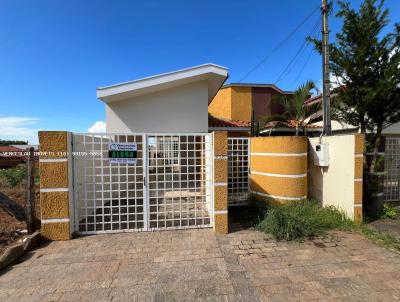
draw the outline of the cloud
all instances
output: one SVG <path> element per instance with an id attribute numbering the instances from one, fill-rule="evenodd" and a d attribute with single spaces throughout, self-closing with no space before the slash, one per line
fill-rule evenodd
<path id="1" fill-rule="evenodd" d="M 98 121 L 94 123 L 88 130 L 89 133 L 102 133 L 106 132 L 106 123 L 102 121 Z"/>
<path id="2" fill-rule="evenodd" d="M 33 126 L 37 125 L 40 120 L 39 118 L 31 117 L 26 117 L 4 116 L 0 116 L 0 139 L 23 140 L 27 140 L 31 143 L 37 143 L 38 140 L 37 133 L 39 129 Z"/>

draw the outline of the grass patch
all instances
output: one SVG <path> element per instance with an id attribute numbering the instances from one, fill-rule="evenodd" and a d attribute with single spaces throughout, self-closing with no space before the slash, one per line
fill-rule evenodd
<path id="1" fill-rule="evenodd" d="M 364 236 L 372 241 L 377 244 L 393 250 L 397 252 L 400 252 L 400 240 L 390 235 L 370 228 L 365 225 L 361 225 L 359 228 L 360 231 Z"/>
<path id="2" fill-rule="evenodd" d="M 260 201 L 250 200 L 248 210 L 248 216 L 252 225 L 261 231 L 271 234 L 278 240 L 299 240 L 310 239 L 317 236 L 324 235 L 327 231 L 335 229 L 339 230 L 356 232 L 360 233 L 376 244 L 390 249 L 400 253 L 400 240 L 388 234 L 372 229 L 366 224 L 357 225 L 345 215 L 345 213 L 334 207 L 321 207 L 316 201 L 306 200 L 285 205 L 271 205 Z M 386 217 L 391 216 L 391 207 Z"/>
<path id="3" fill-rule="evenodd" d="M 329 230 L 335 229 L 350 230 L 354 229 L 356 226 L 343 212 L 333 207 L 320 207 L 316 201 L 307 200 L 295 202 L 285 205 L 265 205 L 265 210 L 262 214 L 262 205 L 249 212 L 257 213 L 252 219 L 256 227 L 262 231 L 271 234 L 278 240 L 301 240 L 315 237 L 324 234 Z M 254 207 L 254 201 L 249 207 Z M 262 204 L 262 202 L 257 202 Z"/>

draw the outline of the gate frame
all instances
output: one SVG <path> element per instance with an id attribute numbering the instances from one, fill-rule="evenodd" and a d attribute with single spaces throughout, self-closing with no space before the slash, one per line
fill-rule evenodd
<path id="1" fill-rule="evenodd" d="M 397 161 L 400 167 L 400 136 L 388 135 L 386 135 L 385 138 L 384 152 L 379 155 L 384 155 L 384 170 L 386 173 L 383 180 L 383 197 L 385 202 L 399 201 L 400 199 L 400 171 L 397 172 L 397 178 L 398 186 L 397 190 L 389 190 L 385 189 L 387 188 L 386 184 L 392 180 L 388 178 L 389 176 L 389 170 L 387 170 L 387 166 L 386 165 L 388 158 L 388 141 L 392 140 L 397 141 L 398 151 L 398 153 L 394 154 L 393 153 L 393 157 L 398 157 Z M 392 198 L 394 197 L 399 197 L 397 198 Z"/>
<path id="2" fill-rule="evenodd" d="M 80 135 L 85 136 L 85 135 L 93 137 L 97 135 L 98 136 L 142 136 L 143 152 L 143 175 L 144 179 L 143 190 L 143 228 L 137 229 L 128 229 L 108 230 L 79 232 L 79 219 L 78 206 L 76 205 L 78 198 L 78 191 L 74 183 L 73 187 L 73 199 L 72 203 L 74 208 L 73 212 L 73 231 L 81 235 L 101 234 L 112 233 L 135 232 L 149 231 L 172 230 L 183 229 L 206 228 L 214 228 L 214 190 L 212 189 L 214 185 L 213 168 L 213 163 L 212 158 L 214 153 L 213 150 L 213 141 L 212 133 L 71 133 L 71 150 L 74 151 L 74 137 Z M 205 180 L 207 189 L 207 183 L 209 183 L 209 193 L 210 204 L 209 215 L 210 223 L 206 225 L 196 226 L 184 226 L 161 228 L 150 228 L 150 215 L 149 174 L 149 159 L 148 155 L 149 149 L 149 145 L 148 141 L 151 136 L 155 137 L 160 136 L 172 137 L 189 136 L 201 136 L 205 138 L 208 137 L 209 141 L 204 140 L 204 144 L 208 146 L 208 154 L 206 157 L 210 161 L 209 165 L 210 169 L 206 174 L 209 174 L 209 181 Z M 71 156 L 72 164 L 73 182 L 76 178 L 77 169 L 75 169 L 75 161 L 74 156 Z"/>
<path id="3" fill-rule="evenodd" d="M 231 203 L 230 199 L 229 198 L 229 175 L 230 171 L 228 170 L 228 205 L 229 207 L 244 206 L 248 205 L 248 201 L 250 197 L 251 192 L 250 191 L 250 164 L 251 159 L 250 152 L 250 137 L 245 137 L 239 136 L 241 137 L 228 137 L 227 145 L 228 147 L 228 169 L 229 169 L 229 140 L 232 139 L 232 140 L 237 139 L 243 139 L 247 141 L 247 197 L 246 201 L 242 200 L 239 202 Z"/>

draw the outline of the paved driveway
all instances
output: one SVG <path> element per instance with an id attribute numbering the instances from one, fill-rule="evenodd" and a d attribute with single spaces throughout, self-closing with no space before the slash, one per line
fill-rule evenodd
<path id="1" fill-rule="evenodd" d="M 194 301 L 307 301 L 313 299 L 351 301 L 396 301 L 400 299 L 400 256 L 375 245 L 356 234 L 332 233 L 327 238 L 303 243 L 276 242 L 260 232 L 249 230 L 236 231 L 226 236 L 215 236 L 211 229 L 146 233 L 131 233 L 82 237 L 68 242 L 52 242 L 27 255 L 25 261 L 0 274 L 0 301 Z"/>

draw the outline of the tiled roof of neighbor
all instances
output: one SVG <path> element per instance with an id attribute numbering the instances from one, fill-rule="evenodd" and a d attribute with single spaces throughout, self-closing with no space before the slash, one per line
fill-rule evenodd
<path id="1" fill-rule="evenodd" d="M 22 149 L 11 146 L 0 146 L 0 157 L 4 157 L 6 155 L 1 153 L 15 152 L 19 152 L 20 154 L 13 155 L 13 157 L 16 157 L 23 156 L 23 154 L 24 150 Z"/>
<path id="2" fill-rule="evenodd" d="M 305 103 L 303 104 L 309 104 L 314 103 L 321 102 L 322 99 L 322 95 L 318 95 L 311 97 L 303 102 Z"/>
<path id="3" fill-rule="evenodd" d="M 249 122 L 242 121 L 238 121 L 223 119 L 215 117 L 209 114 L 208 117 L 208 126 L 211 128 L 219 128 L 223 127 L 228 128 L 250 128 L 251 123 Z"/>

